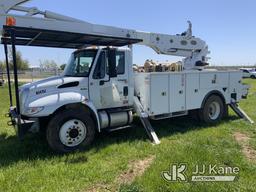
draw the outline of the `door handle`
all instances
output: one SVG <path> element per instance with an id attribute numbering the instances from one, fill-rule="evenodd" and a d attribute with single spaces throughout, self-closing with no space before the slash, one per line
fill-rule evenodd
<path id="1" fill-rule="evenodd" d="M 119 79 L 116 81 L 120 82 L 124 82 L 127 83 L 127 79 Z"/>
<path id="2" fill-rule="evenodd" d="M 103 81 L 102 79 L 99 83 L 100 86 L 103 86 L 105 83 L 104 79 Z"/>
<path id="3" fill-rule="evenodd" d="M 125 86 L 123 89 L 123 94 L 124 96 L 128 96 L 129 95 L 129 91 L 128 86 Z"/>

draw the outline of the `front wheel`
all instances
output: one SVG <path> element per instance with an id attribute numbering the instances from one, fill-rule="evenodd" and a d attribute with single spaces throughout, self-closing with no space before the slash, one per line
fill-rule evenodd
<path id="1" fill-rule="evenodd" d="M 210 124 L 218 123 L 225 115 L 225 106 L 222 100 L 219 96 L 215 95 L 211 95 L 206 101 L 203 107 L 199 112 L 200 119 L 204 122 L 207 123 L 212 123 Z"/>
<path id="2" fill-rule="evenodd" d="M 87 113 L 81 109 L 67 109 L 62 111 L 61 111 L 54 116 L 49 123 L 47 130 L 47 140 L 50 147 L 57 152 L 66 153 L 71 152 L 77 150 L 81 150 L 90 145 L 94 139 L 95 135 L 95 126 L 92 118 L 91 118 L 89 113 Z"/>

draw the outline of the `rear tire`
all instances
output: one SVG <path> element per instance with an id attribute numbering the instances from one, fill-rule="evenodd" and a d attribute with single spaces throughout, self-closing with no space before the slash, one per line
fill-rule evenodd
<path id="1" fill-rule="evenodd" d="M 256 79 L 256 76 L 255 75 L 251 75 L 252 80 L 253 79 Z"/>
<path id="2" fill-rule="evenodd" d="M 211 95 L 206 101 L 202 109 L 199 110 L 199 114 L 200 120 L 206 123 L 215 124 L 222 120 L 222 118 L 226 115 L 227 111 L 225 104 L 224 104 L 222 99 L 219 96 L 215 95 Z"/>
<path id="3" fill-rule="evenodd" d="M 94 122 L 89 113 L 87 113 L 82 109 L 67 109 L 57 113 L 50 121 L 47 128 L 47 134 L 46 132 L 47 140 L 49 145 L 54 151 L 62 153 L 67 153 L 72 152 L 78 150 L 83 150 L 93 142 L 95 135 L 95 126 Z"/>

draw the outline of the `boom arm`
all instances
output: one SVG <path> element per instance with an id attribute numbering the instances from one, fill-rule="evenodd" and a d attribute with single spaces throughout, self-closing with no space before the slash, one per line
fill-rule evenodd
<path id="1" fill-rule="evenodd" d="M 169 35 L 165 34 L 144 32 L 140 31 L 120 28 L 108 26 L 93 24 L 69 17 L 49 11 L 41 11 L 35 7 L 29 8 L 20 5 L 30 0 L 0 0 L 0 26 L 3 27 L 8 16 L 13 16 L 16 20 L 16 27 L 35 29 L 59 31 L 65 32 L 86 34 L 93 36 L 99 36 L 111 38 L 139 39 L 140 40 L 139 44 L 147 46 L 151 48 L 159 54 L 161 54 L 185 57 L 183 61 L 184 67 L 186 69 L 200 68 L 205 65 L 207 61 L 208 47 L 206 43 L 202 40 L 193 36 L 192 35 L 192 25 L 189 21 L 189 26 L 188 30 L 180 35 Z M 9 13 L 12 10 L 27 13 L 24 15 L 13 15 Z M 38 14 L 44 17 L 37 17 Z"/>

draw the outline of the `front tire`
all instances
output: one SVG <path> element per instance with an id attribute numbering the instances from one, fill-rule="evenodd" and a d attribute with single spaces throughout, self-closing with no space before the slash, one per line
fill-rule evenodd
<path id="1" fill-rule="evenodd" d="M 95 125 L 89 113 L 87 113 L 82 109 L 67 109 L 59 112 L 55 115 L 53 117 L 50 121 L 47 128 L 47 140 L 49 145 L 53 150 L 57 152 L 64 153 L 72 152 L 78 150 L 83 150 L 93 142 L 95 135 Z"/>
<path id="2" fill-rule="evenodd" d="M 199 114 L 200 120 L 206 123 L 215 124 L 222 120 L 222 119 L 226 114 L 225 106 L 222 100 L 219 96 L 215 95 L 211 95 L 206 101 L 203 107 L 199 112 Z"/>

